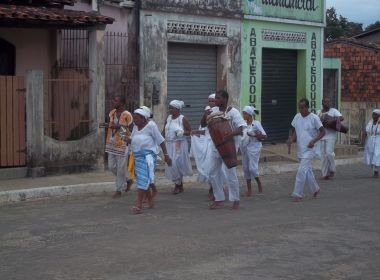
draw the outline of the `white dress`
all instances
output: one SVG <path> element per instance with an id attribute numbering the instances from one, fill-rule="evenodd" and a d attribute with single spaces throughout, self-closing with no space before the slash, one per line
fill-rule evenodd
<path id="1" fill-rule="evenodd" d="M 373 124 L 373 120 L 372 120 L 367 124 L 366 128 L 367 138 L 365 146 L 364 155 L 364 163 L 368 165 L 373 166 L 379 167 L 380 165 L 380 123 L 378 122 L 377 124 Z"/>
<path id="2" fill-rule="evenodd" d="M 138 126 L 134 126 L 131 134 L 131 149 L 134 155 L 135 160 L 135 164 L 136 184 L 138 189 L 148 190 L 149 185 L 155 181 L 155 169 L 158 147 L 163 141 L 164 143 L 164 138 L 159 131 L 157 126 L 154 121 L 149 121 L 147 125 L 139 131 L 137 127 Z M 143 167 L 140 166 L 141 161 L 144 161 Z M 143 156 L 139 156 L 140 153 Z"/>
<path id="3" fill-rule="evenodd" d="M 164 131 L 165 131 L 165 137 L 167 150 L 169 155 L 172 160 L 172 166 L 165 165 L 165 174 L 167 178 L 171 180 L 176 184 L 181 184 L 183 176 L 192 176 L 192 168 L 189 155 L 189 151 L 187 139 L 183 135 L 184 130 L 183 123 L 183 115 L 181 115 L 174 120 L 170 114 L 167 119 Z"/>
<path id="4" fill-rule="evenodd" d="M 254 120 L 251 125 L 247 125 L 247 128 L 243 130 L 243 135 L 242 140 L 240 145 L 240 149 L 242 154 L 242 163 L 244 175 L 244 179 L 251 179 L 259 177 L 258 162 L 259 162 L 260 154 L 262 146 L 262 142 L 255 137 L 249 135 L 254 135 L 256 131 L 260 131 L 263 135 L 267 135 L 263 128 L 260 122 L 256 120 Z"/>

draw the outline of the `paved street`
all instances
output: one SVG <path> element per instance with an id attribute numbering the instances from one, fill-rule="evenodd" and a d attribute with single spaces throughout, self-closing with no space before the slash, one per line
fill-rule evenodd
<path id="1" fill-rule="evenodd" d="M 118 279 L 166 279 L 219 279 L 316 279 L 380 279 L 380 179 L 370 178 L 372 172 L 362 164 L 339 166 L 336 178 L 330 181 L 320 181 L 322 190 L 320 199 L 312 199 L 309 194 L 301 203 L 292 203 L 289 197 L 294 181 L 294 173 L 266 176 L 262 178 L 265 195 L 242 199 L 242 208 L 236 211 L 229 210 L 227 203 L 225 209 L 207 210 L 207 185 L 186 185 L 185 193 L 177 196 L 169 195 L 169 186 L 163 187 L 157 197 L 156 209 L 147 209 L 142 215 L 132 215 L 130 210 L 136 195 L 135 191 L 117 200 L 111 200 L 110 195 L 86 196 L 45 200 L 2 206 L 0 210 L 0 280 L 15 279 Z"/>

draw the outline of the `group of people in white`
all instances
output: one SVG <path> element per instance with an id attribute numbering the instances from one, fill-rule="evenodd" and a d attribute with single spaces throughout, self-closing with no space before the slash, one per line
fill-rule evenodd
<path id="1" fill-rule="evenodd" d="M 115 96 L 113 100 L 114 109 L 110 113 L 106 142 L 109 170 L 116 175 L 116 190 L 112 197 L 119 198 L 124 190 L 128 192 L 135 179 L 138 196 L 132 210 L 134 214 L 142 214 L 143 202 L 147 201 L 149 209 L 154 207 L 154 198 L 157 193 L 154 176 L 160 145 L 165 163 L 165 176 L 174 183 L 173 195 L 184 192 L 183 177 L 193 175 L 190 155 L 194 158 L 198 173 L 198 181 L 209 183 L 209 209 L 218 209 L 224 207 L 225 196 L 224 183 L 228 188 L 228 198 L 231 203 L 231 209 L 240 209 L 240 186 L 235 167 L 227 168 L 210 135 L 207 123 L 208 116 L 214 113 L 222 113 L 232 128 L 229 133 L 224 133 L 224 140 L 233 140 L 237 152 L 240 148 L 244 178 L 246 182 L 245 196 L 252 196 L 252 180 L 256 181 L 259 195 L 264 191 L 259 172 L 259 162 L 262 143 L 267 137 L 264 128 L 254 116 L 259 112 L 252 106 L 245 106 L 241 113 L 235 108 L 228 106 L 229 94 L 222 90 L 210 95 L 198 129 L 192 129 L 188 120 L 181 112 L 185 102 L 173 99 L 169 104 L 169 114 L 161 132 L 152 118 L 151 110 L 144 106 L 137 109 L 132 114 L 125 110 L 125 100 L 123 96 Z M 295 203 L 302 200 L 304 187 L 306 183 L 314 198 L 320 194 L 320 188 L 315 178 L 312 168 L 312 161 L 319 153 L 323 180 L 334 178 L 336 170 L 334 149 L 337 132 L 332 127 L 330 121 L 339 124 L 344 119 L 338 110 L 330 107 L 330 99 L 324 98 L 322 102 L 322 110 L 316 114 L 309 112 L 309 100 L 301 99 L 298 104 L 299 112 L 291 122 L 292 133 L 287 142 L 289 146 L 296 141 L 297 154 L 300 164 L 297 172 L 292 196 Z M 373 168 L 374 177 L 379 177 L 380 159 L 380 108 L 373 111 L 373 118 L 366 127 L 365 163 Z M 189 146 L 189 136 L 191 140 L 191 150 Z"/>

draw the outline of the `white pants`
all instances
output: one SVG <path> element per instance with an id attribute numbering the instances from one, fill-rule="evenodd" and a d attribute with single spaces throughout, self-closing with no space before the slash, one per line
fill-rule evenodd
<path id="1" fill-rule="evenodd" d="M 116 176 L 116 191 L 121 191 L 126 188 L 125 187 L 126 182 L 128 174 L 128 159 L 126 156 L 116 155 L 109 153 L 108 154 L 108 167 L 111 172 Z"/>
<path id="2" fill-rule="evenodd" d="M 227 181 L 229 193 L 229 201 L 240 201 L 239 184 L 236 171 L 236 167 L 228 169 L 223 162 L 223 161 L 218 152 L 215 149 L 211 155 L 212 159 L 212 165 L 210 168 L 209 182 L 211 183 L 213 189 L 213 193 L 216 201 L 224 201 L 225 197 L 223 187 L 223 180 L 224 182 L 223 171 Z"/>
<path id="3" fill-rule="evenodd" d="M 302 198 L 303 196 L 303 191 L 305 183 L 307 183 L 309 187 L 310 193 L 314 194 L 316 192 L 320 189 L 317 183 L 312 170 L 312 158 L 300 158 L 300 163 L 296 177 L 296 179 L 294 189 L 292 195 L 293 197 L 297 197 Z"/>
<path id="4" fill-rule="evenodd" d="M 336 170 L 335 161 L 335 155 L 334 151 L 335 143 L 335 139 L 325 139 L 320 141 L 319 145 L 320 143 L 321 163 L 321 169 L 322 175 L 323 177 L 327 176 L 331 173 L 329 172 L 334 172 L 334 174 Z"/>

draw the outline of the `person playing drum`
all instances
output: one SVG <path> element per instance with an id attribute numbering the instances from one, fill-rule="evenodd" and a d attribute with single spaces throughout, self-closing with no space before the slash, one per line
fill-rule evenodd
<path id="1" fill-rule="evenodd" d="M 322 110 L 318 111 L 317 113 L 321 120 L 326 132 L 325 136 L 321 139 L 319 144 L 321 161 L 321 170 L 323 179 L 327 180 L 334 177 L 336 170 L 335 159 L 335 155 L 334 151 L 336 139 L 337 131 L 331 128 L 331 123 L 342 122 L 343 120 L 342 114 L 336 109 L 330 106 L 330 100 L 327 96 L 322 99 Z"/>
<path id="2" fill-rule="evenodd" d="M 208 198 L 211 201 L 215 200 L 211 183 L 209 181 L 209 165 L 210 154 L 213 150 L 212 148 L 214 145 L 211 138 L 207 125 L 207 116 L 212 112 L 211 108 L 215 107 L 215 93 L 208 95 L 208 104 L 206 107 L 198 130 L 191 130 L 191 152 L 195 160 L 199 174 L 198 179 L 199 182 L 208 182 L 209 184 Z M 222 184 L 225 180 L 224 168 L 222 168 L 220 175 L 216 177 L 221 181 L 217 184 Z M 227 169 L 225 165 L 222 166 Z"/>
<path id="3" fill-rule="evenodd" d="M 215 98 L 216 106 L 211 109 L 212 113 L 223 112 L 229 120 L 229 122 L 232 128 L 232 132 L 225 135 L 223 141 L 233 139 L 237 152 L 240 142 L 240 135 L 242 135 L 243 130 L 246 126 L 246 123 L 238 110 L 228 105 L 229 94 L 223 90 L 219 90 L 216 94 Z M 212 150 L 213 150 L 210 156 L 210 164 L 209 179 L 212 186 L 215 199 L 215 201 L 209 205 L 209 209 L 217 209 L 222 207 L 224 203 L 225 197 L 222 184 L 220 178 L 221 171 L 224 164 L 221 156 L 213 144 Z M 233 203 L 231 209 L 238 209 L 240 202 L 239 183 L 236 172 L 236 167 L 232 167 L 230 168 L 225 168 L 229 193 L 229 200 Z"/>

